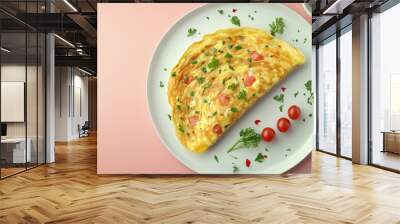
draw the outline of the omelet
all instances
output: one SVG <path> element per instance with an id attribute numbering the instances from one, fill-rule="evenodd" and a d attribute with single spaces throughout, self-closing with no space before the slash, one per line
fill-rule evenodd
<path id="1" fill-rule="evenodd" d="M 168 85 L 168 99 L 172 110 L 171 119 L 176 130 L 176 134 L 181 143 L 188 149 L 197 153 L 201 153 L 209 149 L 229 128 L 233 124 L 261 98 L 296 68 L 305 63 L 305 58 L 302 52 L 283 41 L 260 29 L 246 27 L 238 28 L 222 29 L 210 34 L 205 35 L 201 40 L 189 46 L 172 70 Z"/>

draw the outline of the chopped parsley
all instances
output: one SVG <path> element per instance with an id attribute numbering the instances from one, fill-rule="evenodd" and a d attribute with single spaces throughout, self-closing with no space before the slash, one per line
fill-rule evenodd
<path id="1" fill-rule="evenodd" d="M 258 154 L 255 159 L 254 161 L 261 163 L 264 162 L 264 161 L 267 157 L 267 155 L 263 155 L 262 153 L 258 153 Z"/>
<path id="2" fill-rule="evenodd" d="M 246 90 L 243 89 L 238 93 L 237 98 L 240 100 L 246 100 L 246 96 L 247 94 Z"/>
<path id="3" fill-rule="evenodd" d="M 178 103 L 177 108 L 179 110 L 181 110 L 181 107 Z"/>
<path id="4" fill-rule="evenodd" d="M 202 67 L 202 71 L 205 73 L 207 73 L 207 68 L 206 67 Z"/>
<path id="5" fill-rule="evenodd" d="M 167 68 L 162 69 L 165 71 L 167 71 Z"/>
<path id="6" fill-rule="evenodd" d="M 309 94 L 309 95 L 307 99 L 307 103 L 311 105 L 313 105 L 314 99 L 314 93 L 312 91 L 312 84 L 311 80 L 308 80 L 304 85 L 306 90 Z"/>
<path id="7" fill-rule="evenodd" d="M 235 71 L 235 69 L 230 65 L 228 66 L 230 70 Z"/>
<path id="8" fill-rule="evenodd" d="M 196 92 L 192 91 L 190 92 L 190 96 L 194 97 L 193 96 L 196 94 L 194 93 Z"/>
<path id="9" fill-rule="evenodd" d="M 223 15 L 224 14 L 224 10 L 220 9 L 218 10 L 217 10 L 219 14 Z"/>
<path id="10" fill-rule="evenodd" d="M 160 82 L 160 87 L 163 88 L 165 86 L 163 82 L 161 80 Z"/>
<path id="11" fill-rule="evenodd" d="M 233 47 L 233 44 L 229 44 L 228 47 L 230 49 L 234 48 Z"/>
<path id="12" fill-rule="evenodd" d="M 203 87 L 204 90 L 211 87 L 212 84 L 210 83 L 206 83 Z"/>
<path id="13" fill-rule="evenodd" d="M 173 72 L 171 75 L 171 77 L 176 77 L 176 72 Z"/>
<path id="14" fill-rule="evenodd" d="M 230 20 L 233 25 L 240 26 L 240 19 L 236 16 L 232 16 Z"/>
<path id="15" fill-rule="evenodd" d="M 197 64 L 198 63 L 197 60 L 194 60 L 190 63 L 193 64 Z"/>
<path id="16" fill-rule="evenodd" d="M 197 77 L 196 78 L 197 82 L 199 82 L 201 84 L 205 82 L 205 77 L 199 76 Z"/>
<path id="17" fill-rule="evenodd" d="M 235 50 L 241 50 L 242 48 L 242 46 L 241 45 L 237 45 L 236 47 L 235 45 Z"/>
<path id="18" fill-rule="evenodd" d="M 211 18 L 207 16 L 206 19 L 209 20 Z"/>
<path id="19" fill-rule="evenodd" d="M 227 58 L 232 58 L 233 57 L 230 53 L 226 53 L 224 57 Z"/>
<path id="20" fill-rule="evenodd" d="M 216 69 L 219 65 L 219 61 L 213 57 L 211 60 L 211 61 L 207 66 L 210 71 L 212 71 Z"/>
<path id="21" fill-rule="evenodd" d="M 311 113 L 307 116 L 312 117 L 312 113 Z"/>
<path id="22" fill-rule="evenodd" d="M 298 91 L 294 93 L 294 97 L 296 98 L 299 93 L 299 91 Z"/>
<path id="23" fill-rule="evenodd" d="M 204 103 L 208 103 L 208 100 L 204 98 L 203 101 Z"/>
<path id="24" fill-rule="evenodd" d="M 229 84 L 227 88 L 233 91 L 234 90 L 239 86 L 235 83 L 231 83 L 230 86 Z"/>
<path id="25" fill-rule="evenodd" d="M 197 33 L 197 29 L 193 28 L 189 28 L 187 32 L 188 32 L 187 35 L 187 37 L 189 37 L 193 36 Z"/>
<path id="26" fill-rule="evenodd" d="M 168 114 L 168 115 L 169 120 L 173 119 L 172 118 L 170 114 Z"/>
<path id="27" fill-rule="evenodd" d="M 182 132 L 183 133 L 185 133 L 185 130 L 182 125 L 179 125 L 178 130 Z"/>
<path id="28" fill-rule="evenodd" d="M 304 45 L 307 41 L 307 38 L 304 38 L 303 43 Z"/>
<path id="29" fill-rule="evenodd" d="M 273 99 L 278 102 L 284 103 L 284 94 L 281 93 L 281 94 L 274 96 Z"/>
<path id="30" fill-rule="evenodd" d="M 277 34 L 283 34 L 285 26 L 285 24 L 282 17 L 278 17 L 271 23 L 273 24 L 269 24 L 270 29 L 271 31 L 271 35 L 275 36 Z"/>
<path id="31" fill-rule="evenodd" d="M 231 112 L 238 112 L 238 109 L 236 107 L 232 107 L 231 110 Z"/>
<path id="32" fill-rule="evenodd" d="M 283 105 L 280 105 L 279 107 L 279 111 L 282 112 L 283 112 Z"/>
<path id="33" fill-rule="evenodd" d="M 239 168 L 235 165 L 233 167 L 233 172 L 235 173 L 239 172 Z"/>
<path id="34" fill-rule="evenodd" d="M 217 155 L 214 155 L 214 158 L 217 163 L 219 163 L 219 159 L 218 159 Z"/>
<path id="35" fill-rule="evenodd" d="M 215 111 L 216 112 L 213 112 L 212 116 L 215 116 L 219 113 Z"/>

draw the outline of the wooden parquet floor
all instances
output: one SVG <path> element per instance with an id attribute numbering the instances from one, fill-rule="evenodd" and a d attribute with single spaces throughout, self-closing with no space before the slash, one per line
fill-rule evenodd
<path id="1" fill-rule="evenodd" d="M 318 152 L 313 152 L 313 173 L 309 175 L 295 175 L 287 177 L 273 176 L 151 176 L 116 175 L 96 176 L 96 137 L 90 137 L 74 142 L 56 145 L 57 163 L 40 167 L 7 179 L 0 181 L 0 223 L 166 223 L 297 223 L 368 223 L 375 224 L 400 223 L 400 175 L 368 166 L 351 165 L 351 162 Z"/>

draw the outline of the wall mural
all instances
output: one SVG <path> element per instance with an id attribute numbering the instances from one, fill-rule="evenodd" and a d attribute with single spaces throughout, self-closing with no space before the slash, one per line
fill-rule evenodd
<path id="1" fill-rule="evenodd" d="M 175 21 L 170 28 L 165 31 L 155 46 L 148 63 L 146 89 L 147 109 L 151 117 L 150 121 L 163 145 L 162 149 L 191 171 L 188 173 L 218 174 L 280 174 L 286 172 L 298 164 L 309 155 L 313 146 L 314 112 L 314 95 L 311 79 L 311 24 L 304 18 L 304 10 L 301 4 L 243 3 L 220 3 L 198 5 Z M 168 4 L 169 10 L 181 4 Z M 134 169 L 133 173 L 152 173 Z M 155 155 L 148 154 L 149 159 Z"/>

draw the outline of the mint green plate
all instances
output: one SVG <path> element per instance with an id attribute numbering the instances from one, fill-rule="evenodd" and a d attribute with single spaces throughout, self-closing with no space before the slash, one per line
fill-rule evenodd
<path id="1" fill-rule="evenodd" d="M 183 17 L 172 26 L 160 41 L 153 55 L 148 74 L 147 87 L 148 108 L 156 130 L 167 149 L 182 163 L 195 172 L 206 174 L 232 174 L 234 165 L 238 167 L 238 173 L 257 174 L 280 174 L 292 168 L 306 157 L 311 151 L 313 146 L 314 112 L 314 106 L 307 103 L 308 94 L 304 85 L 311 77 L 311 25 L 293 10 L 282 4 L 262 3 L 219 3 L 217 4 L 207 4 L 192 11 Z M 167 86 L 171 70 L 184 52 L 192 43 L 201 39 L 204 34 L 211 33 L 219 29 L 235 27 L 230 21 L 229 15 L 235 15 L 239 17 L 242 26 L 253 27 L 269 31 L 269 24 L 277 17 L 283 17 L 286 26 L 284 33 L 278 37 L 298 48 L 306 55 L 306 64 L 294 72 L 283 82 L 263 98 L 223 135 L 221 139 L 206 152 L 202 154 L 196 154 L 186 149 L 177 139 L 173 125 L 167 116 L 172 112 L 167 97 Z M 261 142 L 257 148 L 242 149 L 227 155 L 226 150 L 239 138 L 239 133 L 242 128 L 252 127 L 260 133 L 264 127 L 273 127 L 276 131 L 276 121 L 281 117 L 287 116 L 288 106 L 295 104 L 302 108 L 302 120 L 293 122 L 290 130 L 284 134 L 278 132 L 273 143 Z M 279 111 L 280 103 L 273 100 L 273 96 L 282 93 L 281 87 L 285 87 L 285 100 L 283 112 Z M 267 155 L 267 159 L 261 163 L 254 161 L 259 153 Z M 199 31 L 195 36 L 187 37 L 188 28 L 195 28 Z M 252 161 L 250 167 L 246 167 L 245 162 L 246 158 Z M 253 123 L 256 119 L 262 120 L 258 126 Z M 160 88 L 160 81 L 166 86 Z M 236 13 L 232 13 L 232 9 L 237 9 Z M 222 15 L 217 10 L 225 11 Z M 294 96 L 298 90 L 298 96 Z M 215 161 L 216 156 L 219 162 Z"/>

